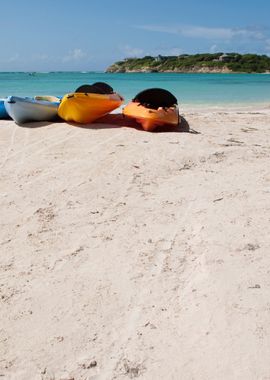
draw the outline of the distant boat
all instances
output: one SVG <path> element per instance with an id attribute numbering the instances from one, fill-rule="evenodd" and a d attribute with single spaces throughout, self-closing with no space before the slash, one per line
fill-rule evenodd
<path id="1" fill-rule="evenodd" d="M 4 103 L 6 99 L 7 98 L 4 98 L 0 99 L 0 119 L 8 119 L 10 118 L 9 115 L 6 110 Z"/>
<path id="2" fill-rule="evenodd" d="M 40 121 L 50 121 L 56 119 L 58 114 L 59 101 L 39 100 L 34 99 L 30 98 L 23 98 L 14 96 L 10 96 L 4 102 L 6 110 L 10 117 L 18 124 L 22 124 L 27 122 Z M 57 98 L 53 98 L 53 100 L 57 100 Z"/>

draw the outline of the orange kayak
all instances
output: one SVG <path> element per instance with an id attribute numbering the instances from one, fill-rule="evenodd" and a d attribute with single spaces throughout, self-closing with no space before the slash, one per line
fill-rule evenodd
<path id="1" fill-rule="evenodd" d="M 136 102 L 131 101 L 123 110 L 123 115 L 134 118 L 138 123 L 142 125 L 142 128 L 146 131 L 153 131 L 156 127 L 166 125 L 177 126 L 179 123 L 179 112 L 178 107 L 174 107 L 166 108 L 160 107 L 157 109 L 150 109 Z"/>
<path id="2" fill-rule="evenodd" d="M 138 94 L 127 106 L 123 108 L 122 112 L 126 117 L 134 118 L 137 122 L 141 124 L 143 129 L 146 131 L 153 131 L 156 127 L 165 125 L 172 126 L 176 126 L 179 124 L 180 120 L 179 110 L 177 104 L 177 100 L 169 91 L 161 89 L 156 88 L 152 89 L 145 90 Z"/>

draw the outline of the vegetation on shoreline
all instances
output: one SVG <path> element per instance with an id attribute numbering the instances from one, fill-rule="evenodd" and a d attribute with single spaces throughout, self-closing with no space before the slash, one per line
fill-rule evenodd
<path id="1" fill-rule="evenodd" d="M 270 57 L 265 55 L 229 53 L 225 54 L 220 52 L 212 54 L 209 53 L 192 55 L 184 54 L 177 56 L 162 56 L 160 55 L 156 57 L 148 56 L 141 58 L 127 58 L 122 61 L 117 62 L 107 68 L 106 72 L 183 72 L 216 72 L 261 73 L 270 72 Z"/>

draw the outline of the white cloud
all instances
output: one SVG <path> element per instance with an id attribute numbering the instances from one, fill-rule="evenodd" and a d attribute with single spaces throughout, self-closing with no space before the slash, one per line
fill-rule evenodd
<path id="1" fill-rule="evenodd" d="M 166 33 L 180 35 L 187 37 L 193 38 L 197 38 L 213 40 L 230 40 L 234 38 L 242 38 L 247 39 L 264 40 L 265 36 L 262 30 L 258 28 L 254 27 L 240 28 L 218 28 L 199 26 L 185 25 L 187 26 L 172 26 L 150 25 L 139 25 L 134 27 L 136 28 L 146 30 L 148 31 Z"/>
<path id="2" fill-rule="evenodd" d="M 231 29 L 221 28 L 212 28 L 197 26 L 169 26 L 149 25 L 140 25 L 134 27 L 149 31 L 173 34 L 196 38 L 198 37 L 203 38 L 210 39 L 214 37 L 223 38 L 231 38 Z"/>
<path id="3" fill-rule="evenodd" d="M 20 63 L 23 59 L 18 55 L 20 54 L 16 53 L 14 55 L 7 57 L 9 56 L 0 57 L 0 64 L 3 65 L 12 65 L 18 63 Z"/>
<path id="4" fill-rule="evenodd" d="M 239 37 L 247 39 L 261 40 L 265 39 L 265 35 L 263 31 L 255 27 L 255 28 L 250 27 L 248 28 L 238 28 L 232 29 L 232 37 L 235 38 Z"/>
<path id="5" fill-rule="evenodd" d="M 32 57 L 34 61 L 45 61 L 49 60 L 49 56 L 47 54 L 43 53 L 36 53 L 38 54 L 34 54 Z"/>
<path id="6" fill-rule="evenodd" d="M 76 48 L 71 51 L 65 56 L 62 58 L 63 62 L 65 62 L 78 61 L 87 57 L 87 54 L 80 49 L 80 48 Z"/>
<path id="7" fill-rule="evenodd" d="M 128 45 L 124 45 L 126 46 L 120 46 L 119 49 L 126 57 L 138 57 L 143 55 L 144 54 L 144 50 L 140 48 L 132 47 Z"/>
<path id="8" fill-rule="evenodd" d="M 196 38 L 213 39 L 229 39 L 232 37 L 232 33 L 231 29 L 221 28 L 212 28 L 196 26 L 190 26 L 178 30 L 178 34 L 188 37 Z"/>
<path id="9" fill-rule="evenodd" d="M 183 53 L 183 49 L 182 49 L 178 47 L 160 47 L 155 49 L 149 50 L 144 50 L 140 48 L 134 47 L 129 46 L 131 45 L 123 45 L 125 46 L 120 46 L 119 49 L 124 56 L 128 58 L 142 57 L 144 55 L 155 55 L 159 54 L 164 55 L 179 55 Z"/>
<path id="10" fill-rule="evenodd" d="M 9 63 L 18 62 L 19 60 L 19 54 L 14 54 L 14 55 L 8 58 L 7 58 L 6 62 Z"/>
<path id="11" fill-rule="evenodd" d="M 183 54 L 183 49 L 176 47 L 172 47 L 174 48 L 170 48 L 166 51 L 165 52 L 166 54 L 164 55 L 168 55 L 177 56 Z"/>
<path id="12" fill-rule="evenodd" d="M 184 51 L 182 48 L 175 46 L 168 46 L 160 45 L 155 47 L 151 50 L 147 51 L 147 55 L 156 56 L 156 55 L 171 56 L 176 56 L 180 55 L 184 53 Z"/>
<path id="13" fill-rule="evenodd" d="M 270 39 L 266 39 L 265 42 L 265 50 L 268 56 L 270 53 Z"/>
<path id="14" fill-rule="evenodd" d="M 209 53 L 213 53 L 217 52 L 217 50 L 218 46 L 215 44 L 211 46 L 209 50 L 211 52 Z"/>

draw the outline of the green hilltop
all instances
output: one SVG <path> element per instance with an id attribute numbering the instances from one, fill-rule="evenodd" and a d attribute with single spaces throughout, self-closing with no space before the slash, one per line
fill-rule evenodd
<path id="1" fill-rule="evenodd" d="M 119 73 L 128 72 L 173 72 L 188 73 L 192 72 L 211 73 L 229 73 L 233 72 L 238 73 L 263 73 L 270 72 L 270 58 L 266 55 L 248 54 L 228 53 L 226 54 L 221 52 L 212 54 L 208 53 L 191 55 L 187 54 L 183 54 L 178 56 L 162 56 L 160 55 L 156 57 L 148 56 L 141 58 L 127 58 L 113 64 L 107 68 L 106 72 L 115 72 Z"/>

